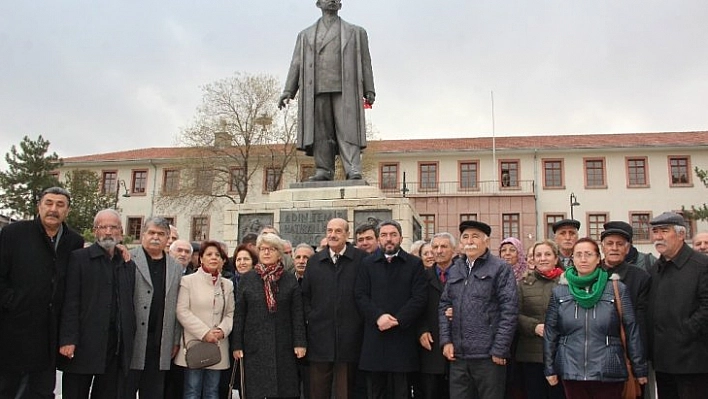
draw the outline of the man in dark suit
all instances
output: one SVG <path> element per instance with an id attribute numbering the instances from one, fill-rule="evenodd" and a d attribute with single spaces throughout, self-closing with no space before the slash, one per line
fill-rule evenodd
<path id="1" fill-rule="evenodd" d="M 316 4 L 322 11 L 322 16 L 315 24 L 299 33 L 283 92 L 279 101 L 280 109 L 300 91 L 298 114 L 298 149 L 315 158 L 316 174 L 309 180 L 332 180 L 334 176 L 334 165 L 335 155 L 339 155 L 348 179 L 353 180 L 363 179 L 360 156 L 361 149 L 366 147 L 366 129 L 362 102 L 365 98 L 369 105 L 373 104 L 375 97 L 373 75 L 366 31 L 360 27 L 347 23 L 338 16 L 342 0 L 317 0 Z"/>
<path id="2" fill-rule="evenodd" d="M 181 329 L 176 319 L 176 306 L 180 280 L 182 276 L 182 268 L 165 250 L 170 231 L 169 224 L 164 218 L 152 217 L 145 222 L 141 236 L 141 246 L 131 250 L 131 257 L 136 264 L 134 302 L 136 321 L 136 330 L 133 354 L 126 386 L 126 397 L 134 398 L 138 390 L 142 398 L 159 398 L 163 396 L 165 374 L 170 368 L 170 364 L 178 349 L 181 336 Z"/>
<path id="3" fill-rule="evenodd" d="M 60 353 L 67 359 L 59 366 L 63 370 L 62 383 L 62 395 L 71 398 L 88 398 L 90 389 L 94 398 L 104 398 L 115 397 L 120 390 L 129 369 L 132 352 L 132 344 L 135 331 L 135 319 L 133 305 L 133 293 L 135 281 L 135 265 L 130 259 L 130 252 L 121 244 L 123 236 L 120 215 L 115 210 L 106 209 L 97 213 L 94 219 L 94 234 L 97 241 L 89 247 L 73 251 L 69 259 L 66 283 L 66 295 L 60 326 Z"/>
<path id="4" fill-rule="evenodd" d="M 440 340 L 438 313 L 439 302 L 447 277 L 448 269 L 452 264 L 457 246 L 455 238 L 450 233 L 442 232 L 434 235 L 431 242 L 436 262 L 433 266 L 424 270 L 427 283 L 427 306 L 423 315 L 420 319 L 418 329 L 418 334 L 421 350 L 420 372 L 418 378 L 418 385 L 416 389 L 416 398 L 435 399 L 435 398 L 444 399 L 449 398 L 449 383 L 447 378 L 449 373 L 449 362 L 443 355 L 438 344 Z"/>
<path id="5" fill-rule="evenodd" d="M 58 352 L 58 323 L 63 300 L 66 265 L 71 252 L 83 246 L 83 238 L 64 222 L 69 212 L 71 199 L 68 191 L 58 186 L 43 190 L 38 205 L 38 217 L 34 220 L 21 221 L 5 226 L 0 232 L 0 398 L 54 398 L 56 374 L 56 359 Z"/>
<path id="6" fill-rule="evenodd" d="M 390 220 L 379 223 L 378 232 L 380 248 L 373 254 L 366 257 L 362 263 L 356 283 L 355 294 L 357 305 L 364 318 L 364 333 L 360 361 L 360 368 L 369 372 L 368 389 L 370 398 L 408 399 L 410 388 L 407 374 L 419 370 L 417 322 L 425 308 L 427 296 L 426 285 L 422 261 L 418 258 L 405 252 L 400 246 L 402 240 L 400 223 Z"/>
<path id="7" fill-rule="evenodd" d="M 354 290 L 357 273 L 365 253 L 357 249 L 347 242 L 349 235 L 349 226 L 347 220 L 336 218 L 329 221 L 326 228 L 327 247 L 311 257 L 307 263 L 302 285 L 308 331 L 308 356 L 310 367 L 310 399 L 329 398 L 333 389 L 337 398 L 354 398 L 355 378 L 361 345 L 363 322 L 355 303 Z"/>

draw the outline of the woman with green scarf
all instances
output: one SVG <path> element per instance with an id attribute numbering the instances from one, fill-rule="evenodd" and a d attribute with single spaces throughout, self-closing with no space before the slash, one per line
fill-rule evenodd
<path id="1" fill-rule="evenodd" d="M 561 379 L 567 399 L 582 398 L 621 398 L 624 384 L 628 377 L 625 355 L 620 336 L 620 318 L 615 306 L 613 280 L 620 280 L 617 275 L 610 276 L 600 266 L 600 251 L 597 243 L 588 237 L 577 241 L 573 249 L 573 267 L 566 270 L 552 293 L 546 315 L 544 331 L 544 372 L 550 385 L 556 385 Z M 618 281 L 622 310 L 622 321 L 626 334 L 627 354 L 635 375 L 641 384 L 646 383 L 647 369 L 640 336 L 629 294 L 624 285 Z"/>

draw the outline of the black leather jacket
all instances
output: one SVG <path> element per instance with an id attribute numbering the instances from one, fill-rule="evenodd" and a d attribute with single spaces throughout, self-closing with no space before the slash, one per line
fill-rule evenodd
<path id="1" fill-rule="evenodd" d="M 570 292 L 565 275 L 560 278 L 559 285 L 554 288 L 546 315 L 544 331 L 544 371 L 546 376 L 556 375 L 565 380 L 616 382 L 625 381 L 628 376 L 620 335 L 619 315 L 616 310 L 612 280 L 619 279 L 614 273 L 607 283 L 601 299 L 593 308 L 585 309 L 579 306 Z M 626 332 L 629 357 L 635 377 L 647 377 L 647 368 L 638 327 L 628 291 L 620 281 L 619 288 L 623 314 L 623 322 Z"/>

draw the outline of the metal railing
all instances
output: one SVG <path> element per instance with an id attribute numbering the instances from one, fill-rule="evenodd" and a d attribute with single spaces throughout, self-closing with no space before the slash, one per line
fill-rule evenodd
<path id="1" fill-rule="evenodd" d="M 372 186 L 376 186 L 385 194 L 389 196 L 396 197 L 443 196 L 478 196 L 501 195 L 530 195 L 534 193 L 534 180 L 521 180 L 507 184 L 502 184 L 502 181 L 491 181 L 478 181 L 473 184 L 463 184 L 458 181 L 420 182 L 415 181 L 397 182 L 395 186 L 393 184 L 383 185 L 379 182 L 369 182 Z"/>

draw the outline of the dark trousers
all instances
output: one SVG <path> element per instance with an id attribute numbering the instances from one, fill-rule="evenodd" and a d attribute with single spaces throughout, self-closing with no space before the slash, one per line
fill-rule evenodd
<path id="1" fill-rule="evenodd" d="M 53 366 L 49 369 L 44 371 L 27 373 L 15 372 L 8 372 L 4 371 L 0 372 L 0 399 L 54 399 L 54 391 L 56 383 L 56 370 Z"/>
<path id="2" fill-rule="evenodd" d="M 658 397 L 661 399 L 703 399 L 708 397 L 708 374 L 673 374 L 660 372 L 656 372 L 656 379 L 658 391 Z"/>
<path id="3" fill-rule="evenodd" d="M 185 368 L 172 363 L 170 370 L 166 372 L 165 378 L 165 382 L 164 395 L 165 399 L 183 399 L 184 383 L 184 372 Z"/>
<path id="4" fill-rule="evenodd" d="M 124 380 L 121 376 L 117 358 L 113 357 L 108 363 L 103 374 L 83 374 L 64 372 L 62 375 L 62 399 L 84 399 L 89 398 L 89 391 L 91 399 L 113 399 L 119 397 L 118 393 L 121 391 Z"/>
<path id="5" fill-rule="evenodd" d="M 409 373 L 391 372 L 370 372 L 368 376 L 368 399 L 408 399 L 409 395 L 409 387 L 407 375 Z"/>
<path id="6" fill-rule="evenodd" d="M 479 398 L 490 399 L 503 399 L 505 394 L 506 372 L 506 367 L 494 363 L 490 357 L 482 359 L 458 359 L 450 363 L 450 395 L 452 398 L 467 399 Z"/>
<path id="7" fill-rule="evenodd" d="M 448 375 L 442 374 L 418 373 L 418 383 L 415 392 L 415 399 L 450 399 Z"/>
<path id="8" fill-rule="evenodd" d="M 565 395 L 562 384 L 558 384 L 554 386 L 550 386 L 545 376 L 542 363 L 536 363 L 525 362 L 516 364 L 521 367 L 524 379 L 524 384 L 528 399 L 565 399 Z"/>
<path id="9" fill-rule="evenodd" d="M 336 362 L 315 362 L 309 361 L 310 379 L 310 393 L 309 397 L 312 399 L 329 399 L 334 388 L 334 394 L 337 399 L 343 399 L 354 398 L 354 394 L 357 365 L 354 363 Z"/>
<path id="10" fill-rule="evenodd" d="M 342 93 L 324 93 L 315 95 L 315 127 L 313 149 L 313 154 L 317 173 L 327 173 L 331 179 L 335 171 L 334 159 L 338 152 L 347 177 L 362 173 L 360 156 L 361 148 L 357 140 L 354 144 L 348 142 L 343 138 L 348 137 L 352 140 L 359 137 L 359 131 L 344 131 L 343 126 L 355 126 L 359 123 L 343 123 L 343 117 L 355 118 L 356 116 L 347 115 L 342 106 Z"/>
<path id="11" fill-rule="evenodd" d="M 164 382 L 167 371 L 163 371 L 159 369 L 160 355 L 160 349 L 158 345 L 150 345 L 155 341 L 148 337 L 148 344 L 146 349 L 145 362 L 143 370 L 137 370 L 131 369 L 128 374 L 125 385 L 125 398 L 134 399 L 137 392 L 139 392 L 140 398 L 149 399 L 158 399 L 163 398 L 165 382 Z"/>
<path id="12" fill-rule="evenodd" d="M 565 392 L 566 397 L 569 399 L 622 399 L 622 393 L 624 385 L 624 382 L 612 382 L 590 381 L 585 381 L 563 380 L 562 382 Z"/>

